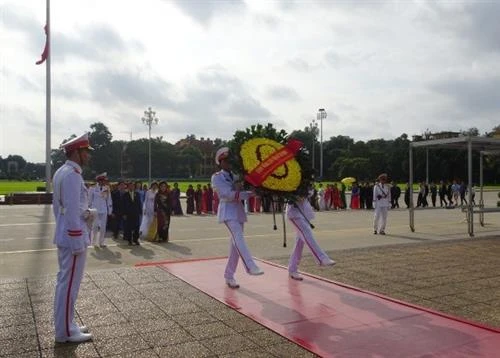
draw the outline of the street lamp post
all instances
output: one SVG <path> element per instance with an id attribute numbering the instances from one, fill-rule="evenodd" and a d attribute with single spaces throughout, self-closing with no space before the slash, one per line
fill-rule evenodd
<path id="1" fill-rule="evenodd" d="M 151 128 L 153 124 L 157 124 L 159 120 L 156 116 L 156 112 L 151 109 L 151 107 L 148 107 L 148 111 L 144 111 L 144 117 L 141 118 L 144 124 L 148 125 L 149 135 L 149 160 L 148 181 L 148 185 L 151 185 Z"/>
<path id="2" fill-rule="evenodd" d="M 317 119 L 320 123 L 320 175 L 321 181 L 323 178 L 323 127 L 322 123 L 323 121 L 327 116 L 325 109 L 321 108 L 318 111 L 317 115 Z"/>
<path id="3" fill-rule="evenodd" d="M 124 158 L 125 152 L 127 148 L 128 144 L 128 142 L 125 142 L 122 146 L 120 158 L 120 176 L 123 180 L 124 176 Z M 132 141 L 132 136 L 133 132 L 132 131 L 128 132 L 120 132 L 129 134 L 130 142 Z"/>
<path id="4" fill-rule="evenodd" d="M 309 125 L 310 131 L 312 134 L 312 166 L 313 172 L 315 169 L 315 148 L 316 134 L 318 130 L 318 124 L 316 120 L 314 118 Z"/>

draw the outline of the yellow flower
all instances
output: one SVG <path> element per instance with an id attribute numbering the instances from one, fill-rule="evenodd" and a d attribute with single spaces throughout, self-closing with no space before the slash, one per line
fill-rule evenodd
<path id="1" fill-rule="evenodd" d="M 243 168 L 246 173 L 250 173 L 275 152 L 284 147 L 283 145 L 273 140 L 265 138 L 254 138 L 242 143 L 240 150 L 240 154 L 243 164 Z M 266 189 L 287 192 L 292 192 L 298 189 L 302 179 L 301 168 L 295 157 L 278 167 L 262 182 L 261 186 Z"/>

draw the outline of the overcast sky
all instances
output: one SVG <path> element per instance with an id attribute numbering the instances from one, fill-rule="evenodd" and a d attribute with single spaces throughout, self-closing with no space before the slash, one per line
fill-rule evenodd
<path id="1" fill-rule="evenodd" d="M 360 141 L 379 138 L 392 139 L 403 134 L 420 134 L 424 131 L 461 130 L 476 127 L 483 133 L 500 124 L 500 1 L 422 1 L 229 0 L 70 0 L 51 0 L 52 51 L 52 148 L 57 147 L 68 136 L 88 131 L 91 123 L 104 122 L 116 139 L 147 138 L 147 127 L 140 121 L 145 109 L 153 107 L 160 121 L 152 133 L 173 143 L 189 134 L 201 137 L 230 139 L 235 131 L 256 123 L 271 123 L 290 132 L 308 126 L 319 108 L 325 108 L 328 116 L 323 122 L 323 139 L 344 134 Z M 0 157 L 18 153 L 30 162 L 44 162 L 45 156 L 45 65 L 35 66 L 44 47 L 45 0 L 0 0 Z"/>

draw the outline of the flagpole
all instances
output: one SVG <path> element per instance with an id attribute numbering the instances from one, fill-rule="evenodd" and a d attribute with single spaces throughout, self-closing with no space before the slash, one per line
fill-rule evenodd
<path id="1" fill-rule="evenodd" d="M 52 52 L 50 39 L 51 35 L 50 14 L 50 0 L 46 0 L 46 16 L 47 36 L 46 40 L 49 46 L 46 61 L 46 171 L 45 169 L 46 177 L 46 192 L 50 194 L 51 190 L 51 132 L 51 52 Z"/>

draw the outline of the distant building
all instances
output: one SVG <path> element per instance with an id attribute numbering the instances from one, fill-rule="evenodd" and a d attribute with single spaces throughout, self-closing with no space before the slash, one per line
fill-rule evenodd
<path id="1" fill-rule="evenodd" d="M 419 135 L 414 135 L 412 136 L 412 140 L 416 142 L 420 141 L 441 139 L 454 138 L 458 137 L 462 134 L 459 132 L 447 131 L 443 131 L 441 132 L 433 133 L 429 132 L 425 132 L 425 134 Z"/>
<path id="2" fill-rule="evenodd" d="M 431 134 L 431 138 L 434 139 L 439 139 L 454 138 L 458 137 L 462 134 L 460 132 L 444 131 L 443 132 L 433 133 Z"/>

